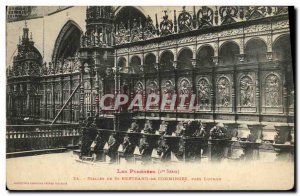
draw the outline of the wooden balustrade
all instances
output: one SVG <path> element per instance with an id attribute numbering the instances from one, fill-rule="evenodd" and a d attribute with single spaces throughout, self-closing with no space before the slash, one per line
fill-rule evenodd
<path id="1" fill-rule="evenodd" d="M 78 124 L 59 124 L 55 125 L 6 125 L 6 138 L 7 144 L 6 142 L 7 153 L 12 153 L 16 152 L 29 151 L 41 150 L 50 149 L 63 148 L 74 147 L 78 145 L 80 137 L 80 129 Z"/>

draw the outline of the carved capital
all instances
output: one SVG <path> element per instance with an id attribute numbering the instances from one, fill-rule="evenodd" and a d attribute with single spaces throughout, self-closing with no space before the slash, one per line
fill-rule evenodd
<path id="1" fill-rule="evenodd" d="M 178 65 L 177 61 L 174 61 L 173 64 L 172 64 L 175 70 L 177 69 Z"/>
<path id="2" fill-rule="evenodd" d="M 239 54 L 237 55 L 236 55 L 238 59 L 240 62 L 244 62 L 245 60 L 245 54 Z"/>
<path id="3" fill-rule="evenodd" d="M 213 58 L 212 56 L 213 62 L 215 65 L 218 65 L 219 61 L 219 57 L 218 56 L 214 56 Z"/>
<path id="4" fill-rule="evenodd" d="M 191 62 L 194 69 L 196 66 L 196 59 L 192 59 Z"/>
<path id="5" fill-rule="evenodd" d="M 267 52 L 266 57 L 268 61 L 271 61 L 273 58 L 273 53 L 271 52 Z"/>

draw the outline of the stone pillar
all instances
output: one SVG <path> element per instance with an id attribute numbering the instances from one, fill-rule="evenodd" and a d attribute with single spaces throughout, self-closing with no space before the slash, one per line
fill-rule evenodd
<path id="1" fill-rule="evenodd" d="M 84 91 L 84 80 L 83 82 L 84 67 L 82 63 L 81 66 L 80 81 L 80 117 L 79 119 L 81 120 L 79 120 L 82 124 L 85 118 L 84 111 L 84 94 L 85 96 Z"/>
<path id="2" fill-rule="evenodd" d="M 229 139 L 209 139 L 208 144 L 209 151 L 208 155 L 209 160 L 215 162 L 220 162 L 224 157 L 226 151 L 226 147 L 228 146 Z"/>
<path id="3" fill-rule="evenodd" d="M 44 104 L 44 108 L 42 109 L 43 111 L 43 117 L 45 121 L 47 118 L 47 84 L 45 80 L 43 84 L 42 84 L 44 87 L 43 95 L 44 97 L 44 101 L 43 99 Z"/>
<path id="4" fill-rule="evenodd" d="M 95 108 L 96 106 L 95 111 L 97 116 L 95 117 L 99 117 L 100 109 L 100 103 L 99 105 L 100 99 L 100 95 L 99 88 L 100 90 L 99 84 L 99 80 L 98 69 L 96 69 L 96 73 L 95 78 L 96 82 L 95 80 L 95 88 L 96 92 L 95 103 Z"/>
<path id="5" fill-rule="evenodd" d="M 72 110 L 73 112 L 73 107 L 72 102 L 73 104 L 72 99 L 69 103 L 69 117 L 68 121 L 71 122 L 73 121 L 73 115 Z M 73 84 L 72 75 L 70 75 L 69 80 L 69 96 L 71 96 L 72 92 L 72 86 Z"/>
<path id="6" fill-rule="evenodd" d="M 52 113 L 50 118 L 54 118 L 55 116 L 55 90 L 54 92 L 55 83 L 56 82 L 52 81 L 52 87 L 51 85 L 52 89 Z"/>
<path id="7" fill-rule="evenodd" d="M 30 83 L 27 83 L 27 92 L 26 96 L 27 94 L 26 101 L 26 114 L 27 116 L 31 116 L 32 115 L 31 106 L 30 108 L 31 103 L 30 105 L 30 99 L 31 85 Z"/>
<path id="8" fill-rule="evenodd" d="M 178 69 L 177 71 L 178 67 L 178 62 L 176 61 L 175 60 L 173 64 L 174 68 L 174 77 L 175 81 L 174 79 L 175 83 L 175 94 L 178 95 Z M 176 114 L 177 117 L 177 104 L 175 104 Z"/>
<path id="9" fill-rule="evenodd" d="M 60 96 L 61 94 L 60 101 L 60 108 L 62 108 L 64 104 L 64 99 L 63 101 L 64 96 L 63 98 L 64 90 L 64 84 L 63 77 L 62 75 L 60 83 L 61 83 L 60 87 L 61 85 L 60 92 L 61 90 Z M 64 112 L 62 112 L 60 116 L 61 121 L 64 121 Z"/>
<path id="10" fill-rule="evenodd" d="M 228 144 L 227 149 L 228 147 L 227 154 L 227 158 L 233 157 L 232 156 L 232 151 L 233 153 L 232 144 L 236 142 L 237 142 L 238 128 L 238 123 L 224 123 L 224 124 L 227 128 L 228 134 L 231 139 Z"/>
<path id="11" fill-rule="evenodd" d="M 262 139 L 261 141 L 262 136 L 262 132 L 264 125 L 259 124 L 253 125 L 251 125 L 241 124 L 239 128 L 240 128 L 240 136 L 241 140 L 239 142 L 242 148 L 243 148 L 245 160 L 258 160 L 259 158 L 259 147 L 262 143 Z"/>
<path id="12" fill-rule="evenodd" d="M 273 146 L 276 153 L 276 161 L 294 161 L 294 145 L 292 142 L 292 138 L 291 133 L 292 127 L 287 125 L 276 125 L 278 126 L 274 126 L 276 130 L 277 134 L 274 139 L 274 141 Z"/>
<path id="13" fill-rule="evenodd" d="M 272 61 L 273 59 L 273 47 L 272 34 L 268 34 L 267 37 L 267 52 L 266 57 L 268 61 Z"/>
<path id="14" fill-rule="evenodd" d="M 205 129 L 206 135 L 208 137 L 204 138 L 207 140 L 205 141 L 208 141 L 210 132 L 210 130 L 218 123 L 214 122 L 204 122 L 203 124 Z M 211 159 L 211 155 L 210 157 L 211 153 L 210 154 L 211 150 L 211 146 L 208 145 L 208 143 L 205 144 L 207 145 L 203 145 L 203 151 L 202 155 L 205 156 L 203 157 L 210 156 L 208 157 L 210 161 Z"/>
<path id="15" fill-rule="evenodd" d="M 250 142 L 244 142 L 240 141 L 240 144 L 243 149 L 244 153 L 244 157 L 246 161 L 257 160 L 259 159 L 259 147 L 261 144 L 262 143 Z"/>

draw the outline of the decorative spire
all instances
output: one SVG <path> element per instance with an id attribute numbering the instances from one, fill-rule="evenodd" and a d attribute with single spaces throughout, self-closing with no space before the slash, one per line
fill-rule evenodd
<path id="1" fill-rule="evenodd" d="M 155 14 L 156 22 L 156 23 L 157 36 L 159 36 L 159 28 L 158 21 L 157 14 Z"/>
<path id="2" fill-rule="evenodd" d="M 194 5 L 193 8 L 193 28 L 196 29 L 197 22 L 196 15 L 196 9 Z"/>
<path id="3" fill-rule="evenodd" d="M 167 11 L 168 10 L 165 10 L 163 11 L 165 15 L 164 14 L 163 18 L 168 18 Z"/>
<path id="4" fill-rule="evenodd" d="M 218 7 L 216 5 L 215 10 L 215 25 L 218 25 Z"/>
<path id="5" fill-rule="evenodd" d="M 25 19 L 25 27 L 23 29 L 23 35 L 22 40 L 24 41 L 29 39 L 28 36 L 29 29 L 27 27 L 27 22 Z"/>
<path id="6" fill-rule="evenodd" d="M 177 33 L 177 23 L 176 10 L 174 10 L 174 32 Z M 185 6 L 183 6 L 183 10 L 185 10 Z"/>

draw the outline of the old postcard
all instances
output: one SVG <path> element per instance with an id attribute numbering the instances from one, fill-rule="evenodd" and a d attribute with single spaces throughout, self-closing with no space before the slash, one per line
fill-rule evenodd
<path id="1" fill-rule="evenodd" d="M 6 6 L 6 18 L 6 139 L 7 189 L 12 190 L 229 190 L 292 190 L 294 186 L 294 139 L 295 97 L 292 43 L 293 39 L 293 8 L 276 6 L 93 6 Z"/>

